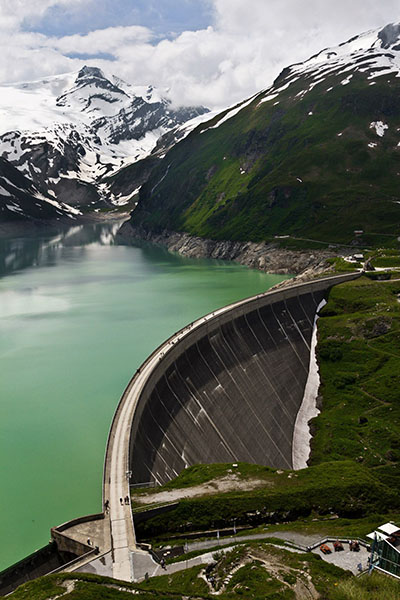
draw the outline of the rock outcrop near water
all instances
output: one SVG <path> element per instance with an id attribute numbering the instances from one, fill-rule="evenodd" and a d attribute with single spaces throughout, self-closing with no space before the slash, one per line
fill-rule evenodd
<path id="1" fill-rule="evenodd" d="M 118 233 L 118 242 L 132 243 L 136 240 L 143 240 L 164 246 L 169 250 L 191 258 L 209 258 L 223 260 L 232 260 L 246 266 L 267 272 L 281 274 L 307 274 L 314 275 L 326 271 L 329 267 L 326 259 L 336 256 L 337 252 L 326 250 L 302 251 L 283 249 L 274 244 L 262 242 L 258 243 L 247 242 L 220 241 L 201 238 L 184 233 L 173 232 L 165 230 L 160 233 L 156 233 L 140 227 L 135 227 L 129 222 L 125 222 Z"/>

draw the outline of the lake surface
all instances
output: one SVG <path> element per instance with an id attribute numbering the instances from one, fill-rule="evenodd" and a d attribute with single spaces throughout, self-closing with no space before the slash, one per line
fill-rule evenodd
<path id="1" fill-rule="evenodd" d="M 77 516 L 100 511 L 103 460 L 107 435 L 114 410 L 126 385 L 138 367 L 155 347 L 177 330 L 196 318 L 228 303 L 265 291 L 286 277 L 265 274 L 231 263 L 220 261 L 186 259 L 150 245 L 131 247 L 114 245 L 114 239 L 119 223 L 75 227 L 58 235 L 0 240 L 0 471 L 1 483 L 0 506 L 0 571 L 48 542 L 50 528 Z"/>

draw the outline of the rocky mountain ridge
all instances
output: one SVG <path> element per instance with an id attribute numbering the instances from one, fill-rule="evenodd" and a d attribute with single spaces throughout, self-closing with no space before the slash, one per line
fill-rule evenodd
<path id="1" fill-rule="evenodd" d="M 73 207 L 65 203 L 57 201 L 48 194 L 44 194 L 39 191 L 31 181 L 27 178 L 7 160 L 0 156 L 0 223 L 14 222 L 19 223 L 25 220 L 25 215 L 29 214 L 31 218 L 40 221 L 49 219 L 58 220 L 62 217 L 67 219 L 75 219 L 79 212 Z"/>
<path id="2" fill-rule="evenodd" d="M 59 202 L 74 206 L 78 212 L 97 212 L 130 203 L 143 179 L 139 178 L 124 187 L 123 193 L 115 192 L 107 178 L 126 165 L 132 164 L 150 155 L 161 135 L 207 111 L 202 107 L 190 107 L 174 108 L 164 93 L 150 86 L 133 86 L 114 76 L 107 76 L 98 68 L 85 66 L 79 72 L 46 78 L 40 81 L 4 86 L 0 87 L 0 155 L 18 169 L 42 194 L 51 196 Z"/>

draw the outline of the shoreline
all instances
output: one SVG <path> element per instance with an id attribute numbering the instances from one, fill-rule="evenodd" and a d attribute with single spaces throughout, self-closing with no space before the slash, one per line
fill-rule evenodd
<path id="1" fill-rule="evenodd" d="M 145 241 L 162 246 L 171 251 L 190 258 L 205 258 L 234 261 L 245 266 L 265 272 L 276 274 L 292 274 L 303 281 L 330 270 L 331 266 L 327 263 L 327 259 L 338 256 L 338 251 L 320 250 L 292 250 L 277 247 L 275 243 L 220 241 L 202 238 L 185 233 L 181 233 L 167 230 L 157 233 L 133 226 L 127 221 L 122 224 L 116 237 L 118 243 L 131 244 L 136 240 Z"/>

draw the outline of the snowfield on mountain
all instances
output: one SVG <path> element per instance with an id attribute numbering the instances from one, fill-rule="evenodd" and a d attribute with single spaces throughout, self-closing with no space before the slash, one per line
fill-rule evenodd
<path id="1" fill-rule="evenodd" d="M 140 178 L 122 193 L 113 193 L 110 185 L 102 179 L 114 174 L 123 167 L 141 160 L 150 155 L 160 136 L 193 118 L 206 112 L 205 107 L 173 107 L 164 93 L 150 86 L 133 86 L 112 75 L 107 76 L 98 68 L 85 66 L 78 72 L 48 77 L 38 81 L 0 86 L 0 155 L 18 169 L 42 195 L 56 197 L 63 213 L 63 202 L 75 206 L 78 212 L 99 211 L 128 203 L 141 183 Z M 14 198 L 14 211 L 30 216 L 27 206 L 18 212 L 18 198 Z M 3 201 L 0 219 L 6 220 L 9 210 Z"/>

